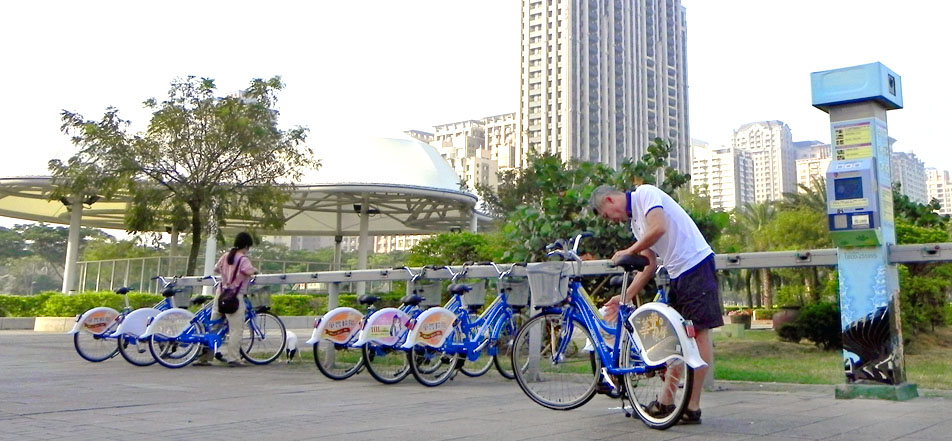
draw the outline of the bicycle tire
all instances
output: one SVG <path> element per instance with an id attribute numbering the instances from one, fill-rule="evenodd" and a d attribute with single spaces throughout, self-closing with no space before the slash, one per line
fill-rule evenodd
<path id="1" fill-rule="evenodd" d="M 460 366 L 459 354 L 454 352 L 450 353 L 444 351 L 450 342 L 446 342 L 442 348 L 435 348 L 416 344 L 407 355 L 412 374 L 419 383 L 429 387 L 435 387 L 441 385 L 454 376 L 455 372 Z M 463 336 L 458 324 L 454 329 L 452 337 L 455 343 L 461 343 Z"/>
<path id="2" fill-rule="evenodd" d="M 264 365 L 270 363 L 279 357 L 286 347 L 287 332 L 284 324 L 278 317 L 270 313 L 255 313 L 253 318 L 246 319 L 242 332 L 242 343 L 240 349 L 241 356 L 251 363 L 257 365 Z"/>
<path id="3" fill-rule="evenodd" d="M 150 353 L 159 364 L 167 368 L 176 369 L 189 365 L 198 355 L 204 344 L 193 342 L 183 342 L 178 339 L 184 335 L 195 336 L 204 334 L 204 328 L 202 324 L 197 322 L 192 324 L 184 331 L 179 335 L 173 338 L 162 334 L 162 329 L 181 329 L 180 326 L 174 325 L 167 327 L 155 322 L 150 326 L 154 326 L 157 330 L 148 340 Z"/>
<path id="4" fill-rule="evenodd" d="M 363 360 L 369 374 L 376 380 L 384 384 L 395 384 L 400 382 L 410 374 L 409 360 L 405 351 L 389 346 L 383 346 L 372 342 L 368 342 L 362 346 Z"/>
<path id="5" fill-rule="evenodd" d="M 73 334 L 73 341 L 75 349 L 80 356 L 84 359 L 91 362 L 102 362 L 115 356 L 118 350 L 117 345 L 110 341 L 106 333 L 95 334 L 81 330 Z M 111 330 L 106 331 L 111 333 Z"/>
<path id="6" fill-rule="evenodd" d="M 357 348 L 344 344 L 337 344 L 326 341 L 319 341 L 313 345 L 313 354 L 316 366 L 321 373 L 328 378 L 337 381 L 344 380 L 354 375 L 360 370 L 363 365 L 363 358 L 362 351 Z"/>
<path id="7" fill-rule="evenodd" d="M 515 379 L 515 374 L 512 363 L 512 350 L 515 339 L 519 329 L 517 323 L 516 314 L 508 323 L 504 323 L 494 344 L 496 351 L 493 361 L 498 372 L 505 378 L 510 380 Z"/>
<path id="8" fill-rule="evenodd" d="M 485 339 L 483 345 L 476 350 L 477 355 L 475 360 L 470 359 L 468 354 L 465 355 L 461 354 L 462 363 L 459 370 L 466 376 L 475 378 L 483 375 L 489 371 L 494 364 L 493 357 L 488 354 L 488 348 L 491 343 L 489 335 L 484 335 L 480 337 Z M 474 323 L 479 317 L 475 314 L 470 314 L 470 323 Z M 469 339 L 471 338 L 468 334 L 465 338 Z"/>
<path id="9" fill-rule="evenodd" d="M 133 365 L 143 367 L 152 365 L 156 363 L 155 357 L 151 353 L 148 347 L 148 341 L 141 341 L 136 336 L 129 334 L 124 334 L 117 339 L 117 346 L 119 354 L 128 362 Z"/>
<path id="10" fill-rule="evenodd" d="M 663 366 L 641 374 L 625 374 L 625 387 L 629 402 L 638 416 L 644 424 L 653 429 L 662 430 L 669 428 L 679 421 L 690 399 L 695 378 L 693 367 L 687 366 L 683 359 L 673 359 Z M 673 410 L 653 415 L 646 409 L 655 401 L 662 401 L 659 396 L 666 387 L 665 382 L 669 375 L 676 372 L 687 373 L 674 378 L 666 388 L 672 392 L 671 403 L 675 406 Z M 641 358 L 636 349 L 632 349 L 631 344 L 635 340 L 629 337 L 622 342 L 621 353 L 630 355 L 620 358 L 620 364 L 624 367 L 630 367 Z"/>
<path id="11" fill-rule="evenodd" d="M 512 354 L 512 366 L 517 367 L 514 371 L 517 383 L 530 399 L 545 407 L 556 410 L 570 410 L 585 404 L 594 397 L 601 367 L 601 360 L 597 356 L 593 364 L 586 351 L 574 351 L 574 355 L 564 351 L 556 356 L 543 356 L 544 347 L 549 347 L 549 354 L 557 352 L 563 336 L 564 325 L 561 312 L 546 312 L 538 315 L 529 320 L 520 330 L 516 337 Z M 591 339 L 590 333 L 580 321 L 572 319 L 572 332 L 569 338 L 569 343 L 579 341 L 584 344 L 585 339 Z M 537 349 L 532 351 L 530 343 L 536 342 Z"/>

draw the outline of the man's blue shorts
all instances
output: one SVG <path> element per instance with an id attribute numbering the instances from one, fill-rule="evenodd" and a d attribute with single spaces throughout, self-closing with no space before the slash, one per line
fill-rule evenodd
<path id="1" fill-rule="evenodd" d="M 714 255 L 713 253 L 699 263 L 675 279 L 672 279 L 668 296 L 669 304 L 681 314 L 685 319 L 692 320 L 697 330 L 712 329 L 723 325 L 722 307 L 715 270 Z"/>

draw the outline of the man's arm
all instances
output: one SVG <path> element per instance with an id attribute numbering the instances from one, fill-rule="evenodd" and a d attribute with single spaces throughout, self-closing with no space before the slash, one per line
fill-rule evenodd
<path id="1" fill-rule="evenodd" d="M 650 250 L 646 250 L 639 253 L 648 259 L 648 263 L 642 271 L 638 272 L 630 284 L 626 291 L 624 301 L 630 301 L 636 297 L 653 277 L 657 267 L 657 259 L 654 253 Z"/>
<path id="2" fill-rule="evenodd" d="M 641 253 L 649 248 L 657 242 L 666 232 L 666 215 L 661 207 L 655 207 L 648 212 L 645 219 L 646 230 L 642 237 L 630 247 L 625 250 L 628 254 L 633 255 Z"/>

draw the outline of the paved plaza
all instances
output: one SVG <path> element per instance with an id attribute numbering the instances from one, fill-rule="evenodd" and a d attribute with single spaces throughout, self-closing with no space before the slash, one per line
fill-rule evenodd
<path id="1" fill-rule="evenodd" d="M 138 369 L 118 357 L 96 365 L 82 360 L 75 352 L 68 335 L 3 330 L 0 341 L 0 440 L 120 440 L 143 439 L 182 440 L 219 439 L 292 440 L 321 439 L 374 440 L 436 440 L 453 439 L 508 440 L 539 439 L 578 440 L 730 440 L 753 439 L 780 440 L 830 439 L 835 440 L 952 440 L 952 399 L 923 397 L 903 403 L 872 400 L 834 400 L 832 387 L 797 387 L 785 392 L 754 390 L 758 387 L 730 385 L 723 391 L 706 393 L 702 401 L 704 424 L 697 426 L 676 426 L 666 431 L 649 430 L 636 419 L 625 418 L 618 401 L 599 396 L 581 408 L 566 412 L 547 410 L 528 400 L 514 382 L 504 380 L 494 371 L 477 380 L 461 376 L 437 388 L 422 387 L 411 376 L 396 386 L 383 386 L 364 373 L 340 383 L 321 378 L 311 359 L 260 367 L 193 367 L 171 370 L 157 365 Z"/>

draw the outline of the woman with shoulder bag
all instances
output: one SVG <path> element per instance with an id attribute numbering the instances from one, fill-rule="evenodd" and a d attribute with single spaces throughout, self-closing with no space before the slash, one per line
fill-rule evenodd
<path id="1" fill-rule="evenodd" d="M 240 348 L 245 317 L 245 305 L 243 297 L 247 288 L 248 280 L 257 272 L 246 255 L 253 243 L 251 235 L 246 232 L 241 232 L 236 235 L 233 248 L 219 259 L 214 268 L 214 272 L 221 275 L 221 281 L 216 292 L 213 305 L 212 320 L 217 320 L 224 315 L 228 323 L 229 331 L 223 344 L 224 348 L 220 359 L 230 367 L 243 366 L 240 356 Z M 211 353 L 205 352 L 195 364 L 199 366 L 210 366 Z"/>

